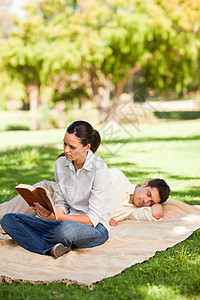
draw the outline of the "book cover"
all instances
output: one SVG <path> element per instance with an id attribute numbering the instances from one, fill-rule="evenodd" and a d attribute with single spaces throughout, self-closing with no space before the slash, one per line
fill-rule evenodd
<path id="1" fill-rule="evenodd" d="M 40 204 L 42 206 L 51 211 L 55 214 L 56 218 L 57 219 L 58 219 L 58 215 L 53 202 L 51 198 L 51 196 L 48 190 L 41 186 L 34 187 L 30 185 L 24 184 L 20 184 L 14 188 L 16 189 L 16 190 L 31 207 L 35 207 L 34 202 L 36 202 Z"/>

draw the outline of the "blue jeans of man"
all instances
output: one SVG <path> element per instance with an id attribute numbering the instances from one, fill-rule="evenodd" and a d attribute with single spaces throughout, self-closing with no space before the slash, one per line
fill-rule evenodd
<path id="1" fill-rule="evenodd" d="M 71 246 L 77 248 L 89 248 L 101 245 L 108 239 L 108 232 L 106 228 L 100 223 L 95 227 L 72 221 L 62 221 L 44 220 L 37 217 L 31 216 L 15 213 L 9 213 L 4 216 L 1 221 L 1 224 L 4 230 L 25 249 L 30 251 L 42 254 L 47 254 L 48 252 L 55 244 L 60 243 L 64 244 L 66 247 Z"/>

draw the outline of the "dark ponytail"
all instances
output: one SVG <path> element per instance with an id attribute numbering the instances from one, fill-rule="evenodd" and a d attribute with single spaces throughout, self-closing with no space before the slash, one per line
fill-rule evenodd
<path id="1" fill-rule="evenodd" d="M 98 131 L 94 129 L 94 137 L 93 141 L 91 145 L 91 146 L 90 150 L 91 149 L 93 153 L 96 152 L 101 142 L 101 137 Z"/>
<path id="2" fill-rule="evenodd" d="M 93 128 L 91 124 L 85 121 L 75 121 L 67 128 L 67 132 L 71 134 L 75 134 L 80 139 L 83 146 L 87 146 L 89 143 L 91 146 L 91 148 L 90 148 L 94 153 L 98 148 L 101 142 L 101 138 L 99 132 Z"/>

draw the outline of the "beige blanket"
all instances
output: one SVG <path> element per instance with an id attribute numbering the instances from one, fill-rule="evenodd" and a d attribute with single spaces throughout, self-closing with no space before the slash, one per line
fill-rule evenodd
<path id="1" fill-rule="evenodd" d="M 66 282 L 73 282 L 88 285 L 116 275 L 120 273 L 125 269 L 137 263 L 140 263 L 152 257 L 157 251 L 161 251 L 173 246 L 189 237 L 194 231 L 200 227 L 200 205 L 191 206 L 179 201 L 168 200 L 164 207 L 164 218 L 162 221 L 154 222 L 123 221 L 116 226 L 111 228 L 111 237 L 104 245 L 90 249 L 80 249 L 74 250 L 63 256 L 57 259 L 49 256 L 45 256 L 29 252 L 25 250 L 15 243 L 14 244 L 6 245 L 0 247 L 0 275 L 15 280 L 19 279 L 24 280 L 49 282 L 62 280 Z"/>

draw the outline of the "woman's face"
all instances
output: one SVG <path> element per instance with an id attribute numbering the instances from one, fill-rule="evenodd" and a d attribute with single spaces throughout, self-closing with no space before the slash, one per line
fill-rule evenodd
<path id="1" fill-rule="evenodd" d="M 71 134 L 67 132 L 66 133 L 63 140 L 64 144 L 64 151 L 66 159 L 71 161 L 75 161 L 78 163 L 82 163 L 85 161 L 87 153 L 90 147 L 90 145 L 84 146 L 81 143 L 81 139 L 76 136 L 75 134 Z"/>

